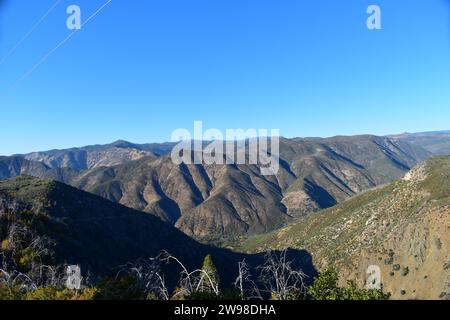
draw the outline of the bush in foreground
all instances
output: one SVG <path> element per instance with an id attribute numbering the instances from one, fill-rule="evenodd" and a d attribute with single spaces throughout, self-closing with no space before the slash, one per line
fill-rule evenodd
<path id="1" fill-rule="evenodd" d="M 378 289 L 370 290 L 358 288 L 358 287 L 354 281 L 349 281 L 346 287 L 339 287 L 338 285 L 339 277 L 336 271 L 332 268 L 327 268 L 316 278 L 314 284 L 308 288 L 308 293 L 311 299 L 316 300 L 387 300 L 390 298 L 390 294 L 383 293 L 382 289 Z"/>

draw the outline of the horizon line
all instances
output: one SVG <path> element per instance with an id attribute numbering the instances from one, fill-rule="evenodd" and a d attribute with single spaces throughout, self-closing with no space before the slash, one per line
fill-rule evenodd
<path id="1" fill-rule="evenodd" d="M 219 141 L 224 142 L 230 142 L 243 141 L 241 140 L 226 140 L 224 139 L 208 140 L 191 139 L 175 141 L 161 141 L 137 143 L 122 139 L 118 139 L 114 141 L 107 143 L 89 144 L 78 146 L 66 147 L 43 150 L 32 151 L 21 153 L 13 153 L 8 155 L 0 154 L 0 157 L 8 157 L 21 156 L 34 153 L 41 153 L 48 152 L 69 150 L 76 149 L 82 149 L 90 147 L 107 146 L 116 144 L 121 143 L 126 143 L 138 146 L 155 144 L 159 145 L 168 144 L 175 144 L 184 141 L 191 141 L 214 142 Z M 353 137 L 364 136 L 385 137 L 392 138 L 404 135 L 409 135 L 413 134 L 417 135 L 424 134 L 450 134 L 450 129 L 446 129 L 442 130 L 437 130 L 414 132 L 410 132 L 406 131 L 402 133 L 381 135 L 375 134 L 366 133 L 356 134 L 340 134 L 329 136 L 312 136 L 306 137 L 296 136 L 290 137 L 281 135 L 276 137 L 287 139 L 290 140 L 301 139 L 306 140 L 311 139 L 329 139 L 343 137 Z M 256 137 L 249 137 L 243 140 L 246 141 L 252 139 L 267 138 L 271 138 L 267 136 L 258 136 Z"/>

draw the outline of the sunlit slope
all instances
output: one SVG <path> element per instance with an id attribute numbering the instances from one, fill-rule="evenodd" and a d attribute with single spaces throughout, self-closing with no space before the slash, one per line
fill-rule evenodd
<path id="1" fill-rule="evenodd" d="M 379 265 L 382 271 L 382 280 L 385 290 L 393 293 L 393 298 L 430 299 L 444 298 L 448 297 L 450 274 L 449 248 L 450 236 L 450 157 L 440 157 L 431 159 L 411 170 L 402 180 L 352 198 L 344 203 L 301 220 L 285 228 L 267 235 L 252 238 L 243 245 L 245 250 L 256 251 L 268 248 L 280 248 L 289 247 L 306 249 L 313 255 L 315 264 L 319 269 L 333 264 L 342 274 L 344 279 L 358 279 L 362 284 L 365 280 L 367 267 L 371 265 Z"/>

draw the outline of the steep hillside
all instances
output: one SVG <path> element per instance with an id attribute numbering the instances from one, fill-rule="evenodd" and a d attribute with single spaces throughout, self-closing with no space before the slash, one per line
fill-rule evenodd
<path id="1" fill-rule="evenodd" d="M 393 298 L 410 299 L 429 299 L 448 298 L 450 294 L 450 259 L 449 255 L 450 233 L 450 157 L 442 157 L 429 160 L 413 169 L 401 180 L 375 190 L 366 192 L 330 209 L 322 211 L 273 233 L 249 239 L 243 247 L 252 252 L 268 248 L 303 248 L 312 254 L 315 266 L 321 269 L 331 264 L 336 266 L 345 279 L 357 279 L 363 284 L 365 280 L 367 267 L 371 265 L 379 265 L 382 271 L 382 281 L 385 289 L 393 294 Z"/>
<path id="2" fill-rule="evenodd" d="M 395 142 L 385 137 L 367 136 L 338 137 L 311 140 L 303 139 L 283 140 L 280 148 L 282 159 L 286 161 L 297 179 L 291 184 L 286 192 L 284 202 L 291 212 L 304 213 L 304 206 L 308 207 L 316 205 L 317 209 L 326 208 L 333 204 L 341 202 L 363 191 L 379 185 L 391 182 L 401 176 L 414 165 L 430 156 L 430 154 L 421 148 L 414 148 L 404 142 Z"/>
<path id="3" fill-rule="evenodd" d="M 274 184 L 247 167 L 229 166 L 176 165 L 167 157 L 162 157 L 155 160 L 147 158 L 120 166 L 95 170 L 82 175 L 80 179 L 73 184 L 78 187 L 133 208 L 157 215 L 163 219 L 177 225 L 182 230 L 191 235 L 195 235 L 202 238 L 220 237 L 224 235 L 244 234 L 248 230 L 255 232 L 262 232 L 270 230 L 267 225 L 278 225 L 288 220 L 285 207 L 281 204 L 282 196 L 281 190 Z"/>
<path id="4" fill-rule="evenodd" d="M 37 177 L 43 176 L 48 172 L 49 168 L 44 164 L 40 162 L 34 162 L 26 160 L 20 157 L 0 157 L 0 178 L 1 180 L 22 175 L 31 174 Z"/>
<path id="5" fill-rule="evenodd" d="M 70 181 L 72 185 L 133 208 L 155 214 L 166 220 L 171 222 L 186 233 L 202 240 L 213 240 L 231 239 L 247 234 L 256 234 L 269 231 L 282 225 L 296 217 L 307 215 L 313 212 L 339 203 L 363 191 L 394 180 L 402 175 L 414 165 L 430 154 L 421 149 L 415 149 L 404 143 L 394 143 L 386 138 L 371 136 L 359 136 L 312 140 L 296 140 L 282 139 L 280 147 L 280 169 L 276 176 L 263 176 L 258 165 L 174 165 L 169 157 L 145 158 L 122 165 L 108 168 L 100 168 L 82 173 L 77 179 Z"/>
<path id="6" fill-rule="evenodd" d="M 392 181 L 400 177 L 414 165 L 431 155 L 426 150 L 387 138 L 367 135 L 366 136 L 338 137 L 323 139 L 280 139 L 280 169 L 276 176 L 263 176 L 259 165 L 175 165 L 168 155 L 141 154 L 136 161 L 118 156 L 117 149 L 127 152 L 133 150 L 167 152 L 168 145 L 136 145 L 125 142 L 117 142 L 111 145 L 44 153 L 47 158 L 31 157 L 38 162 L 17 157 L 0 159 L 0 179 L 26 174 L 60 181 L 135 209 L 153 214 L 175 225 L 187 234 L 205 241 L 227 241 L 238 240 L 240 236 L 267 232 L 279 227 L 298 217 L 304 216 L 339 203 L 361 192 Z M 125 162 L 112 166 L 113 160 Z M 84 170 L 75 170 L 74 168 L 92 168 Z M 84 156 L 75 157 L 72 152 Z M 86 151 L 91 157 L 86 157 Z"/>
<path id="7" fill-rule="evenodd" d="M 78 176 L 79 172 L 68 168 L 58 168 L 52 169 L 45 164 L 41 162 L 37 161 L 30 161 L 18 156 L 13 156 L 11 157 L 0 157 L 0 180 L 3 180 L 20 176 L 25 175 L 33 176 L 39 178 L 48 179 L 52 179 L 60 181 L 69 181 L 73 179 Z"/>
<path id="8" fill-rule="evenodd" d="M 68 168 L 76 170 L 82 170 L 95 168 L 104 166 L 105 167 L 121 164 L 144 157 L 165 155 L 169 153 L 173 145 L 169 143 L 163 144 L 144 144 L 140 145 L 120 140 L 111 144 L 90 146 L 61 150 L 56 150 L 41 152 L 36 152 L 20 156 L 28 160 L 41 162 L 51 168 Z"/>
<path id="9" fill-rule="evenodd" d="M 189 264 L 194 266 L 198 265 L 207 253 L 213 253 L 218 251 L 197 243 L 178 230 L 150 215 L 108 201 L 102 198 L 76 189 L 60 183 L 28 177 L 21 177 L 0 182 L 0 241 L 7 239 L 12 225 L 17 224 L 27 226 L 36 231 L 39 236 L 47 236 L 56 246 L 54 247 L 56 263 L 80 264 L 83 270 L 89 270 L 95 274 L 105 274 L 128 262 L 133 262 L 140 258 L 147 258 L 156 256 L 162 250 L 167 250 Z M 219 252 L 219 259 L 223 254 Z"/>
<path id="10" fill-rule="evenodd" d="M 211 254 L 220 274 L 221 284 L 224 288 L 231 287 L 237 276 L 238 270 L 238 263 L 244 260 L 253 268 L 266 261 L 264 254 L 247 255 L 220 248 L 200 244 L 172 226 L 151 215 L 128 208 L 58 182 L 28 177 L 20 177 L 0 182 L 0 268 L 3 267 L 3 257 L 12 255 L 18 262 L 17 268 L 22 272 L 33 259 L 51 266 L 66 264 L 80 265 L 84 276 L 90 273 L 90 280 L 95 281 L 106 276 L 116 276 L 118 270 L 126 264 L 155 257 L 163 250 L 169 252 L 182 262 L 190 270 L 195 270 L 200 267 L 204 257 Z M 291 250 L 287 255 L 312 278 L 317 273 L 311 263 L 311 257 L 304 251 Z M 166 280 L 169 285 L 174 285 L 180 278 L 180 268 L 175 264 L 161 266 L 167 276 Z"/>

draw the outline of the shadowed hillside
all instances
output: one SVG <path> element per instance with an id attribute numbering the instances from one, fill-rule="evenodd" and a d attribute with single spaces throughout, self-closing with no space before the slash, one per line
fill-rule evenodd
<path id="1" fill-rule="evenodd" d="M 20 239 L 13 235 L 16 230 L 28 230 L 34 234 L 33 239 L 47 239 L 44 247 L 39 250 L 46 253 L 46 260 L 50 265 L 71 264 L 81 265 L 84 275 L 89 271 L 94 278 L 114 275 L 126 263 L 133 263 L 140 259 L 147 259 L 155 257 L 163 250 L 175 256 L 191 270 L 198 268 L 206 255 L 211 254 L 218 266 L 224 288 L 230 286 L 237 276 L 238 262 L 245 259 L 253 268 L 262 263 L 263 254 L 249 255 L 234 253 L 228 250 L 202 245 L 168 224 L 151 215 L 131 209 L 60 183 L 28 177 L 23 177 L 0 182 L 0 240 L 1 246 L 0 251 L 9 252 L 14 241 L 30 241 L 24 231 L 19 233 Z M 310 282 L 316 273 L 310 257 L 306 252 L 293 250 L 289 254 L 290 258 L 298 262 L 309 276 Z M 179 280 L 179 269 L 168 269 L 168 283 L 174 283 Z M 29 251 L 31 247 L 27 248 L 15 254 L 24 255 L 20 261 L 28 261 L 38 253 Z"/>
<path id="2" fill-rule="evenodd" d="M 450 157 L 442 157 L 429 160 L 410 171 L 402 180 L 355 197 L 333 208 L 319 212 L 305 219 L 301 219 L 295 223 L 285 228 L 267 235 L 252 238 L 247 241 L 244 248 L 253 252 L 269 248 L 300 248 L 310 251 L 316 264 L 320 270 L 330 264 L 335 265 L 346 279 L 357 278 L 362 284 L 366 280 L 366 268 L 371 265 L 380 265 L 382 272 L 382 281 L 386 291 L 391 292 L 394 298 L 427 299 L 448 298 L 450 274 L 449 268 L 450 222 Z"/>
<path id="3" fill-rule="evenodd" d="M 170 150 L 168 145 L 136 145 L 121 141 L 108 145 L 39 153 L 22 157 L 0 158 L 0 178 L 7 178 L 24 174 L 57 180 L 137 210 L 152 214 L 174 225 L 187 234 L 203 241 L 222 242 L 228 243 L 238 241 L 241 236 L 264 233 L 280 227 L 295 219 L 339 203 L 361 192 L 392 181 L 400 177 L 413 166 L 431 155 L 423 149 L 383 137 L 367 136 L 337 137 L 325 139 L 280 139 L 280 169 L 275 176 L 263 176 L 259 165 L 175 165 L 169 156 L 163 155 Z M 136 160 L 132 160 L 136 150 L 140 152 Z"/>

